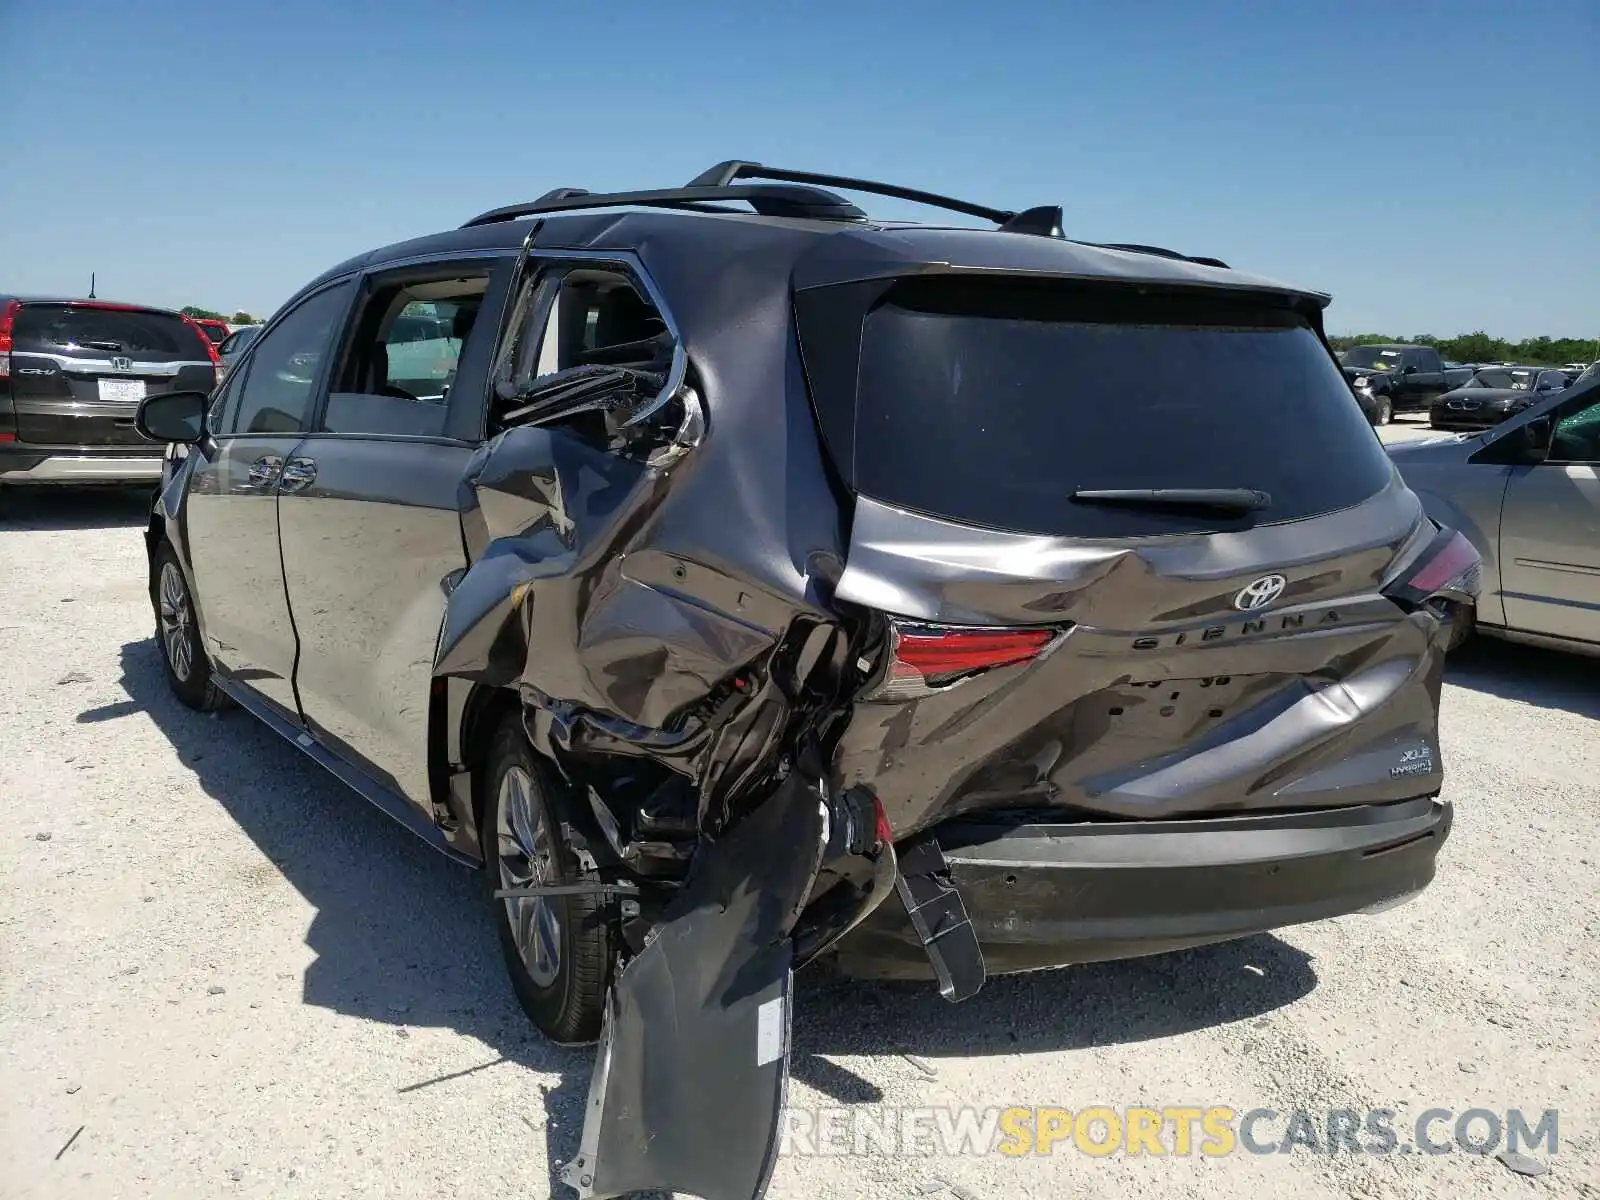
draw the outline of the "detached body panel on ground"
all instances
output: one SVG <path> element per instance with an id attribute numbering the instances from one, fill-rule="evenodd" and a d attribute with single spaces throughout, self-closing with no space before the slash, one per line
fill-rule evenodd
<path id="1" fill-rule="evenodd" d="M 1396 902 L 1426 885 L 1449 826 L 1436 729 L 1449 616 L 1476 588 L 1471 548 L 1427 518 L 1365 423 L 1321 335 L 1322 297 L 1165 251 L 1072 243 L 1042 211 L 991 214 L 999 232 L 882 226 L 814 187 L 739 187 L 723 165 L 719 181 L 660 195 L 562 195 L 443 234 L 359 257 L 316 280 L 260 331 L 212 398 L 147 402 L 139 420 L 192 445 L 168 477 L 149 533 L 153 562 L 182 561 L 189 595 L 156 606 L 169 634 L 192 606 L 196 670 L 452 857 L 483 862 L 518 996 L 551 1037 L 602 1040 L 582 1152 L 567 1177 L 583 1196 L 662 1186 L 733 1200 L 765 1190 L 787 1070 L 791 971 L 822 954 L 867 973 L 930 973 L 957 1000 L 993 973 L 1168 949 Z M 714 1164 L 703 1131 L 722 1117 L 750 1127 Z M 758 213 L 672 211 L 685 202 L 748 201 Z"/>

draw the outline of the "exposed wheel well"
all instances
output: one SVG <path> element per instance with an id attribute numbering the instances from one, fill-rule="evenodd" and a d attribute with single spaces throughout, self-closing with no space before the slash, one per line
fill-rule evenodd
<path id="1" fill-rule="evenodd" d="M 505 718 L 520 712 L 520 699 L 513 690 L 473 683 L 460 705 L 455 747 L 440 746 L 434 760 L 444 765 L 443 792 L 461 826 L 462 839 L 476 849 L 483 808 L 482 773 L 495 732 Z"/>
<path id="2" fill-rule="evenodd" d="M 552 786 L 559 786 L 569 801 L 563 812 L 569 837 L 575 837 L 597 860 L 647 877 L 680 876 L 696 837 L 694 789 L 690 779 L 647 757 L 582 754 L 557 764 L 535 745 L 532 752 L 548 769 Z M 434 710 L 441 715 L 436 730 L 453 723 L 457 736 L 433 760 L 440 764 L 436 795 L 443 795 L 451 822 L 449 833 L 452 844 L 475 858 L 487 858 L 479 836 L 489 799 L 486 789 L 486 768 L 495 733 L 507 718 L 522 718 L 522 699 L 515 690 L 450 681 L 444 690 L 449 699 Z M 611 811 L 609 823 L 595 814 L 584 798 L 586 794 Z M 619 846 L 642 837 L 636 848 L 625 852 Z"/>

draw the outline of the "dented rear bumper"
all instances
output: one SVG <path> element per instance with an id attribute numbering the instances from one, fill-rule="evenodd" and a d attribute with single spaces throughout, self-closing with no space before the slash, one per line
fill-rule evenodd
<path id="1" fill-rule="evenodd" d="M 1450 803 L 1424 797 L 1395 803 L 1324 810 L 1149 822 L 1117 821 L 1003 825 L 981 820 L 948 823 L 938 830 L 953 880 L 966 903 L 990 975 L 1170 951 L 1398 903 L 1427 887 L 1453 820 Z M 914 932 L 897 905 L 875 912 L 837 945 L 831 960 L 845 973 L 870 978 L 929 979 L 935 976 Z"/>

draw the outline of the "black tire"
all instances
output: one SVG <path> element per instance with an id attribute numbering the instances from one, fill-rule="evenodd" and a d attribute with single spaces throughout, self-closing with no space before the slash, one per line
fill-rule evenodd
<path id="1" fill-rule="evenodd" d="M 1375 427 L 1386 425 L 1393 421 L 1394 413 L 1392 401 L 1386 396 L 1379 396 L 1374 399 L 1374 409 L 1372 423 Z"/>
<path id="2" fill-rule="evenodd" d="M 214 711 L 225 706 L 229 699 L 215 684 L 211 665 L 201 642 L 187 578 L 171 544 L 163 541 L 152 562 L 150 590 L 155 619 L 155 637 L 169 687 L 182 704 L 197 711 Z"/>
<path id="3" fill-rule="evenodd" d="M 548 897 L 537 900 L 495 899 L 494 890 L 527 882 L 524 876 L 535 873 L 542 882 L 556 884 L 599 882 L 596 874 L 584 870 L 564 838 L 560 824 L 569 797 L 532 751 L 517 716 L 511 715 L 495 730 L 481 774 L 481 835 L 489 900 L 511 982 L 524 1012 L 547 1039 L 566 1046 L 597 1040 L 613 956 L 611 931 L 604 901 L 593 895 Z M 512 817 L 519 803 L 517 786 L 526 786 L 526 811 L 542 823 L 542 831 L 522 822 L 522 838 L 515 835 Z M 525 843 L 534 841 L 541 866 L 535 872 Z M 555 963 L 549 961 L 548 946 L 556 946 Z"/>

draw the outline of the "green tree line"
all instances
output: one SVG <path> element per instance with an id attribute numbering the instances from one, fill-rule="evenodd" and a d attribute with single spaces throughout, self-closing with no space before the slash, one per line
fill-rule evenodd
<path id="1" fill-rule="evenodd" d="M 1600 339 L 1558 338 L 1543 336 L 1516 341 L 1495 338 L 1480 330 L 1445 339 L 1426 334 L 1407 337 L 1372 334 L 1330 336 L 1328 340 L 1335 350 L 1342 351 L 1357 345 L 1393 343 L 1435 346 L 1443 359 L 1458 362 L 1504 362 L 1521 364 L 1555 366 L 1573 362 L 1590 362 L 1600 358 Z"/>
<path id="2" fill-rule="evenodd" d="M 179 310 L 184 314 L 192 318 L 202 318 L 220 320 L 236 325 L 260 324 L 262 320 L 243 310 L 237 311 L 230 317 L 220 312 L 192 305 Z"/>

